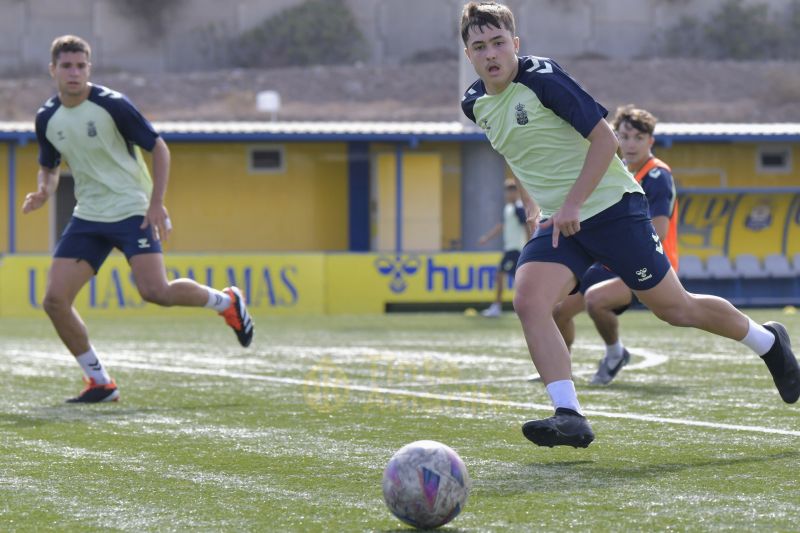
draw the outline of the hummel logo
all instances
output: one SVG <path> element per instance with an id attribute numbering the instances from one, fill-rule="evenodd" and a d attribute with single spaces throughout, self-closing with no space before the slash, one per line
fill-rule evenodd
<path id="1" fill-rule="evenodd" d="M 539 58 L 532 58 L 532 66 L 526 72 L 536 72 L 542 74 L 552 73 L 553 69 L 551 63 L 542 59 L 541 62 Z"/>
<path id="2" fill-rule="evenodd" d="M 651 236 L 654 241 L 656 244 L 656 251 L 661 254 L 663 255 L 664 254 L 663 247 L 662 243 L 661 243 L 657 234 L 652 234 Z"/>
<path id="3" fill-rule="evenodd" d="M 147 238 L 141 238 L 139 239 L 138 240 L 138 248 L 143 249 L 150 248 L 150 245 Z"/>
<path id="4" fill-rule="evenodd" d="M 647 268 L 643 268 L 641 269 L 636 271 L 637 276 L 639 277 L 638 281 L 643 282 L 651 278 L 652 278 L 652 274 L 649 274 Z"/>

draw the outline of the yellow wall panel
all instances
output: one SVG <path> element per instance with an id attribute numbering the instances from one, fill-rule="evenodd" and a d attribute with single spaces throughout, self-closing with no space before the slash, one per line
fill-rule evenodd
<path id="1" fill-rule="evenodd" d="M 800 254 L 800 194 L 796 194 L 792 200 L 786 220 L 786 234 L 784 238 L 785 248 L 783 252 L 788 257 L 793 258 L 796 254 Z M 800 266 L 800 261 L 796 261 L 794 266 Z"/>
<path id="2" fill-rule="evenodd" d="M 462 248 L 461 237 L 461 172 L 461 145 L 457 143 L 425 143 L 420 146 L 425 150 L 440 153 L 442 160 L 442 189 L 441 204 L 442 229 L 441 250 L 456 250 Z"/>
<path id="3" fill-rule="evenodd" d="M 766 194 L 748 194 L 741 196 L 731 223 L 728 251 L 728 255 L 733 258 L 741 254 L 752 254 L 762 258 L 770 254 L 781 253 L 786 224 L 792 197 L 791 195 Z"/>
<path id="4" fill-rule="evenodd" d="M 796 145 L 792 147 L 792 170 L 787 173 L 771 173 L 759 172 L 757 168 L 758 149 L 759 145 L 755 143 L 678 143 L 669 148 L 657 147 L 655 151 L 656 155 L 672 167 L 678 187 L 800 187 L 800 146 Z"/>
<path id="5" fill-rule="evenodd" d="M 403 156 L 402 178 L 403 210 L 402 247 L 406 250 L 426 251 L 439 250 L 441 246 L 442 224 L 441 219 L 442 199 L 441 156 L 435 153 L 406 152 Z M 373 197 L 376 203 L 374 243 L 378 250 L 393 250 L 396 246 L 396 158 L 394 153 L 381 153 L 376 156 L 374 167 L 375 173 Z"/>
<path id="6" fill-rule="evenodd" d="M 752 254 L 762 259 L 771 254 L 782 254 L 790 256 L 800 252 L 800 194 L 764 193 L 716 193 L 710 194 L 691 193 L 679 195 L 679 221 L 678 232 L 680 253 L 695 255 L 703 259 L 713 255 L 726 255 L 733 258 L 741 254 Z"/>
<path id="7" fill-rule="evenodd" d="M 253 173 L 248 170 L 248 145 L 239 143 L 222 144 L 172 143 L 172 175 L 167 201 L 175 227 L 168 249 L 176 251 L 283 251 L 346 250 L 348 246 L 348 193 L 346 147 L 343 143 L 285 143 L 286 172 L 277 174 Z"/>
<path id="8" fill-rule="evenodd" d="M 25 215 L 22 214 L 21 207 L 26 194 L 37 190 L 38 154 L 38 144 L 30 143 L 24 146 L 17 146 L 16 151 L 16 198 L 15 202 L 16 212 L 16 240 L 17 252 L 26 253 L 48 252 L 50 248 L 50 215 L 52 206 L 50 201 L 38 210 Z M 6 228 L 6 222 L 4 218 L 3 227 Z"/>
<path id="9" fill-rule="evenodd" d="M 9 222 L 8 203 L 8 181 L 9 177 L 7 172 L 8 166 L 8 145 L 5 143 L 0 143 L 0 253 L 7 253 L 8 249 L 8 226 Z"/>

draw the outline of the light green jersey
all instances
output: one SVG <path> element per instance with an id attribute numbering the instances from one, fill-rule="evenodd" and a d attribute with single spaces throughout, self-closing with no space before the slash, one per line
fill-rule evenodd
<path id="1" fill-rule="evenodd" d="M 101 86 L 92 85 L 87 99 L 75 107 L 64 107 L 57 96 L 50 99 L 39 109 L 36 119 L 36 131 L 40 148 L 39 163 L 46 168 L 56 168 L 63 158 L 69 166 L 74 179 L 77 204 L 72 215 L 83 220 L 101 222 L 115 222 L 136 215 L 144 215 L 148 209 L 152 187 L 152 180 L 139 148 L 152 150 L 159 135 L 124 95 Z"/>
<path id="2" fill-rule="evenodd" d="M 607 115 L 607 111 L 590 96 L 552 60 L 529 56 L 519 58 L 519 72 L 513 81 L 501 94 L 488 95 L 481 79 L 473 84 L 464 95 L 462 106 L 464 113 L 484 130 L 493 148 L 505 158 L 510 168 L 540 208 L 543 219 L 551 217 L 563 204 L 583 167 L 590 144 L 586 138 L 595 126 Z M 626 192 L 644 192 L 616 154 L 600 183 L 580 208 L 580 220 L 584 220 L 604 210 L 618 202 Z"/>

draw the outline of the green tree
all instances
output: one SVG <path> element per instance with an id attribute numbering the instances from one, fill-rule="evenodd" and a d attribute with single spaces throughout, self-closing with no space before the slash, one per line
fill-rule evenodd
<path id="1" fill-rule="evenodd" d="M 347 64 L 366 58 L 366 41 L 353 16 L 343 0 L 308 0 L 301 5 L 284 10 L 266 20 L 258 26 L 243 34 L 232 43 L 231 57 L 238 67 L 266 67 L 301 66 L 319 64 Z"/>
<path id="2" fill-rule="evenodd" d="M 782 40 L 782 28 L 770 19 L 769 9 L 766 4 L 758 4 L 750 6 L 744 6 L 742 0 L 727 0 L 705 25 L 704 29 L 709 55 L 717 59 L 770 59 L 776 57 Z"/>

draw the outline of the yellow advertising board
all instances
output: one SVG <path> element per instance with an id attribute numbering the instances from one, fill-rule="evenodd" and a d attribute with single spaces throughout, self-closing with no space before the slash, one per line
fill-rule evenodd
<path id="1" fill-rule="evenodd" d="M 490 302 L 494 298 L 496 274 L 500 257 L 498 252 L 480 253 L 400 254 L 342 254 L 166 255 L 168 279 L 186 277 L 217 288 L 235 284 L 243 290 L 253 315 L 285 314 L 308 315 L 327 313 L 336 314 L 382 313 L 394 305 L 471 302 Z M 97 313 L 125 316 L 195 312 L 184 308 L 164 308 L 143 302 L 133 282 L 127 262 L 120 254 L 113 254 L 103 266 L 98 274 L 81 292 L 76 301 L 77 310 L 87 316 Z M 0 259 L 0 316 L 37 316 L 43 313 L 41 305 L 51 258 L 44 255 L 13 255 Z M 511 300 L 511 284 L 505 298 Z"/>
<path id="2" fill-rule="evenodd" d="M 323 293 L 324 257 L 318 254 L 226 255 L 186 255 L 172 254 L 165 257 L 168 279 L 188 277 L 200 283 L 218 288 L 236 284 L 241 288 L 253 314 L 320 314 L 324 312 Z M 186 313 L 186 308 L 164 308 L 143 302 L 133 282 L 127 262 L 122 255 L 115 253 L 107 260 L 98 273 L 77 297 L 75 305 L 81 314 L 88 315 L 97 312 L 124 315 L 163 313 Z M 41 306 L 51 258 L 43 255 L 12 255 L 0 259 L 0 316 L 31 316 L 43 313 Z"/>
<path id="3" fill-rule="evenodd" d="M 331 314 L 352 313 L 380 313 L 393 307 L 412 304 L 492 302 L 496 288 L 495 279 L 500 257 L 499 252 L 467 253 L 453 253 L 421 254 L 400 253 L 368 254 L 330 254 L 326 261 L 326 311 Z M 513 293 L 510 282 L 504 299 L 510 300 Z"/>
<path id="4" fill-rule="evenodd" d="M 678 204 L 679 211 L 678 228 L 678 239 L 679 253 L 699 256 L 704 259 L 713 255 L 724 255 L 727 241 L 729 224 L 737 205 L 738 194 L 718 194 L 712 195 L 698 194 L 679 195 Z"/>
<path id="5" fill-rule="evenodd" d="M 678 231 L 679 253 L 695 255 L 703 259 L 713 255 L 724 255 L 733 258 L 741 254 L 753 254 L 762 259 L 771 254 L 783 254 L 790 257 L 800 252 L 800 194 L 790 193 L 687 193 L 679 196 L 679 218 Z"/>
<path id="6" fill-rule="evenodd" d="M 794 196 L 786 218 L 786 230 L 784 238 L 784 254 L 789 257 L 793 257 L 800 253 L 800 194 Z M 800 264 L 795 261 L 795 265 Z"/>

